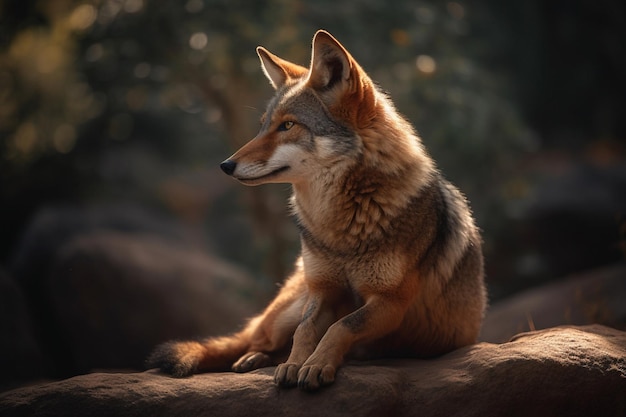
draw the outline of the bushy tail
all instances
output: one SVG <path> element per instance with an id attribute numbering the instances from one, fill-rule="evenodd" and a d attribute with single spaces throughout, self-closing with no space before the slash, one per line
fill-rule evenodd
<path id="1" fill-rule="evenodd" d="M 160 345 L 151 353 L 146 362 L 147 368 L 157 368 L 175 377 L 184 377 L 198 372 L 230 370 L 233 363 L 248 351 L 250 344 L 249 336 L 243 332 L 229 336 L 213 338 L 200 341 L 171 341 Z"/>

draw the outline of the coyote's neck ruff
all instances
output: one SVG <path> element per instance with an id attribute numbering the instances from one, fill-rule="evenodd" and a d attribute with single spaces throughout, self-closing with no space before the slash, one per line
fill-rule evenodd
<path id="1" fill-rule="evenodd" d="M 301 234 L 302 254 L 292 275 L 266 310 L 233 336 L 197 342 L 168 343 L 155 351 L 150 361 L 176 376 L 230 366 L 240 372 L 280 362 L 292 339 L 293 344 L 287 360 L 275 369 L 276 384 L 311 389 L 333 382 L 336 370 L 347 354 L 362 357 L 400 356 L 425 357 L 441 354 L 476 341 L 485 306 L 481 241 L 464 196 L 440 175 L 413 128 L 398 114 L 389 98 L 379 90 L 343 46 L 327 32 L 319 31 L 314 37 L 311 63 L 309 69 L 283 60 L 261 47 L 257 49 L 264 71 L 276 91 L 262 119 L 262 126 L 257 136 L 220 165 L 224 172 L 247 185 L 280 182 L 293 184 L 292 206 Z"/>
<path id="2" fill-rule="evenodd" d="M 423 187 L 430 183 L 434 174 L 434 165 L 411 126 L 401 118 L 386 97 L 374 87 L 368 78 L 363 84 L 374 98 L 367 102 L 375 108 L 360 110 L 373 114 L 372 118 L 365 126 L 354 131 L 353 149 L 338 155 L 303 180 L 294 183 L 293 209 L 304 236 L 314 235 L 323 241 L 338 242 L 345 252 L 365 250 L 368 246 L 363 243 L 380 242 L 390 224 L 409 204 L 410 200 L 418 195 Z M 354 109 L 358 109 L 360 102 L 347 104 Z M 333 149 L 333 143 L 321 145 Z"/>

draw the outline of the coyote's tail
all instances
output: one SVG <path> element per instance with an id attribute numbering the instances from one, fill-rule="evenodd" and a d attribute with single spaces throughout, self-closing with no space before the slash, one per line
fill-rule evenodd
<path id="1" fill-rule="evenodd" d="M 163 371 L 175 377 L 183 377 L 199 372 L 229 370 L 235 361 L 248 351 L 250 344 L 249 337 L 244 331 L 233 335 L 196 341 L 171 341 L 157 346 L 146 361 L 147 368 L 159 368 Z"/>

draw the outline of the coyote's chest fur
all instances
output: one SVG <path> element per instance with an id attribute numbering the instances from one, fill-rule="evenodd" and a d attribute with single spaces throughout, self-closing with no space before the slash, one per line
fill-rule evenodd
<path id="1" fill-rule="evenodd" d="M 390 224 L 397 216 L 402 207 L 386 198 L 385 193 L 378 190 L 379 184 L 372 184 L 370 180 L 363 184 L 351 184 L 346 180 L 345 185 L 329 188 L 322 186 L 318 192 L 308 190 L 304 192 L 295 191 L 292 201 L 292 206 L 303 240 L 318 252 L 345 257 L 361 255 L 368 252 L 376 251 L 384 239 Z"/>

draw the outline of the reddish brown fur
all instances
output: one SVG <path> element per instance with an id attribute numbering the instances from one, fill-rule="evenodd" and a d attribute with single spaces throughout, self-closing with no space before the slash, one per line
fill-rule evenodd
<path id="1" fill-rule="evenodd" d="M 277 92 L 259 135 L 221 165 L 225 171 L 245 184 L 286 181 L 293 184 L 292 206 L 301 231 L 302 251 L 294 272 L 265 311 L 251 320 L 242 331 L 229 337 L 195 342 L 169 343 L 157 349 L 149 362 L 177 376 L 227 367 L 243 372 L 276 363 L 275 380 L 278 385 L 314 389 L 333 382 L 336 371 L 347 354 L 362 358 L 388 356 L 430 357 L 475 342 L 485 306 L 481 242 L 464 197 L 439 174 L 411 126 L 395 110 L 389 99 L 379 91 L 348 52 L 329 34 L 320 30 L 314 37 L 311 64 L 309 70 L 276 57 L 262 48 L 257 49 L 265 72 Z"/>

